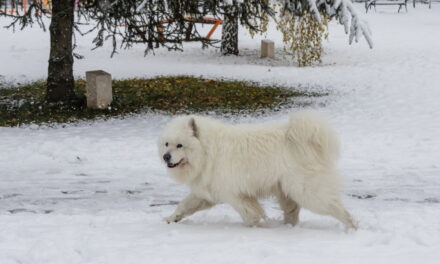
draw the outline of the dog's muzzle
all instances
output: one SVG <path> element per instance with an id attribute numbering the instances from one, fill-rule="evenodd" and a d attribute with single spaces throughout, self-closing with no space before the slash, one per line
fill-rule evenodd
<path id="1" fill-rule="evenodd" d="M 170 168 L 174 168 L 178 166 L 182 163 L 184 159 L 182 159 L 177 163 L 175 163 L 167 162 L 167 167 Z"/>

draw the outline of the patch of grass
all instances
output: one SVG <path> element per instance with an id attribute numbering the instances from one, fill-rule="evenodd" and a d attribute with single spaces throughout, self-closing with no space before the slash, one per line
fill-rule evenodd
<path id="1" fill-rule="evenodd" d="M 251 113 L 278 109 L 293 102 L 295 98 L 316 96 L 320 96 L 325 94 L 311 94 L 278 87 L 264 87 L 254 83 L 238 81 L 214 80 L 183 76 L 175 77 L 159 77 L 151 79 L 139 79 L 113 80 L 113 101 L 109 108 L 104 110 L 94 110 L 86 108 L 85 90 L 86 84 L 84 80 L 76 80 L 76 94 L 80 95 L 77 100 L 65 105 L 44 103 L 46 85 L 45 81 L 38 81 L 11 88 L 0 87 L 0 126 L 13 126 L 32 123 L 63 123 L 81 120 L 119 116 L 146 111 L 161 111 L 169 113 L 193 113 L 211 111 L 226 113 L 235 113 L 240 112 Z"/>

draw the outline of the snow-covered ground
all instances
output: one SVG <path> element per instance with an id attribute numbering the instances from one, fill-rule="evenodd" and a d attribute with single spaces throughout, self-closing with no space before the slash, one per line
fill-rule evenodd
<path id="1" fill-rule="evenodd" d="M 282 225 L 281 211 L 273 200 L 263 202 L 269 217 L 265 227 L 245 228 L 236 212 L 225 204 L 197 214 L 177 224 L 166 225 L 161 219 L 173 212 L 175 204 L 189 191 L 170 179 L 156 154 L 155 141 L 162 126 L 172 117 L 158 114 L 141 115 L 121 120 L 89 122 L 53 128 L 31 126 L 22 128 L 0 128 L 0 263 L 45 263 L 326 263 L 439 263 L 440 253 L 440 4 L 434 3 L 430 11 L 425 4 L 398 14 L 395 6 L 381 6 L 366 15 L 373 33 L 375 48 L 371 51 L 365 42 L 350 46 L 341 26 L 332 22 L 323 65 L 315 67 L 302 68 L 292 67 L 288 59 L 262 60 L 258 58 L 259 38 L 252 40 L 244 30 L 240 34 L 241 57 L 222 57 L 213 49 L 201 51 L 198 45 L 187 45 L 184 53 L 157 51 L 155 56 L 143 57 L 142 45 L 111 58 L 108 47 L 90 52 L 90 37 L 79 39 L 79 50 L 86 58 L 75 63 L 75 75 L 82 76 L 86 70 L 104 69 L 117 78 L 144 76 L 186 74 L 251 80 L 266 83 L 327 89 L 332 93 L 324 103 L 314 106 L 329 117 L 339 133 L 344 146 L 340 166 L 345 177 L 344 202 L 360 223 L 359 231 L 347 231 L 334 219 L 302 211 L 299 227 Z M 0 73 L 6 81 L 18 82 L 45 77 L 48 57 L 48 35 L 35 28 L 15 33 L 0 28 Z M 288 114 L 299 109 L 291 109 L 261 117 L 218 117 L 230 122 L 274 122 L 286 120 Z M 267 37 L 276 41 L 276 45 L 281 48 L 281 36 L 271 29 Z M 364 5 L 356 4 L 361 13 Z"/>

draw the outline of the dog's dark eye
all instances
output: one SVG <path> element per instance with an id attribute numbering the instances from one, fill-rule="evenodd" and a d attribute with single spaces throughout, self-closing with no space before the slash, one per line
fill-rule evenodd
<path id="1" fill-rule="evenodd" d="M 175 147 L 179 148 L 183 147 L 182 144 L 177 144 L 177 146 Z"/>
<path id="2" fill-rule="evenodd" d="M 168 147 L 168 142 L 167 143 L 166 141 L 165 146 Z"/>

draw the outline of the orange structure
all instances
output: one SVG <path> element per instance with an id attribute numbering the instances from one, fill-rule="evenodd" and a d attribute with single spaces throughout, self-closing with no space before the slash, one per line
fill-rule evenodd
<path id="1" fill-rule="evenodd" d="M 13 6 L 14 3 L 15 5 L 15 2 L 10 2 L 12 5 L 10 8 L 9 9 L 5 8 L 5 10 L 0 10 L 0 12 L 7 13 L 8 13 L 11 15 L 13 15 L 15 13 L 19 13 L 19 11 L 23 11 L 24 14 L 26 14 L 28 10 L 28 0 L 22 0 L 21 4 L 21 8 L 17 8 L 16 6 Z M 39 2 L 40 2 L 45 9 L 47 9 L 43 12 L 50 13 L 51 13 L 51 1 L 49 0 L 35 0 Z"/>
<path id="2" fill-rule="evenodd" d="M 209 40 L 216 29 L 219 25 L 223 24 L 223 20 L 219 19 L 203 17 L 204 18 L 198 18 L 184 17 L 184 21 L 189 22 L 189 25 L 185 33 L 186 37 L 185 36 L 185 41 L 200 41 L 201 39 L 192 39 L 190 38 L 194 23 L 214 24 L 208 33 L 203 39 Z M 170 23 L 177 21 L 177 19 L 171 19 L 159 21 L 160 24 L 156 26 L 157 32 L 158 32 L 160 41 L 165 42 L 170 42 L 170 40 L 167 40 L 163 34 L 164 30 L 163 24 Z M 142 25 L 134 27 L 140 37 L 146 41 L 145 32 L 140 29 L 144 28 L 149 26 L 147 25 Z"/>

